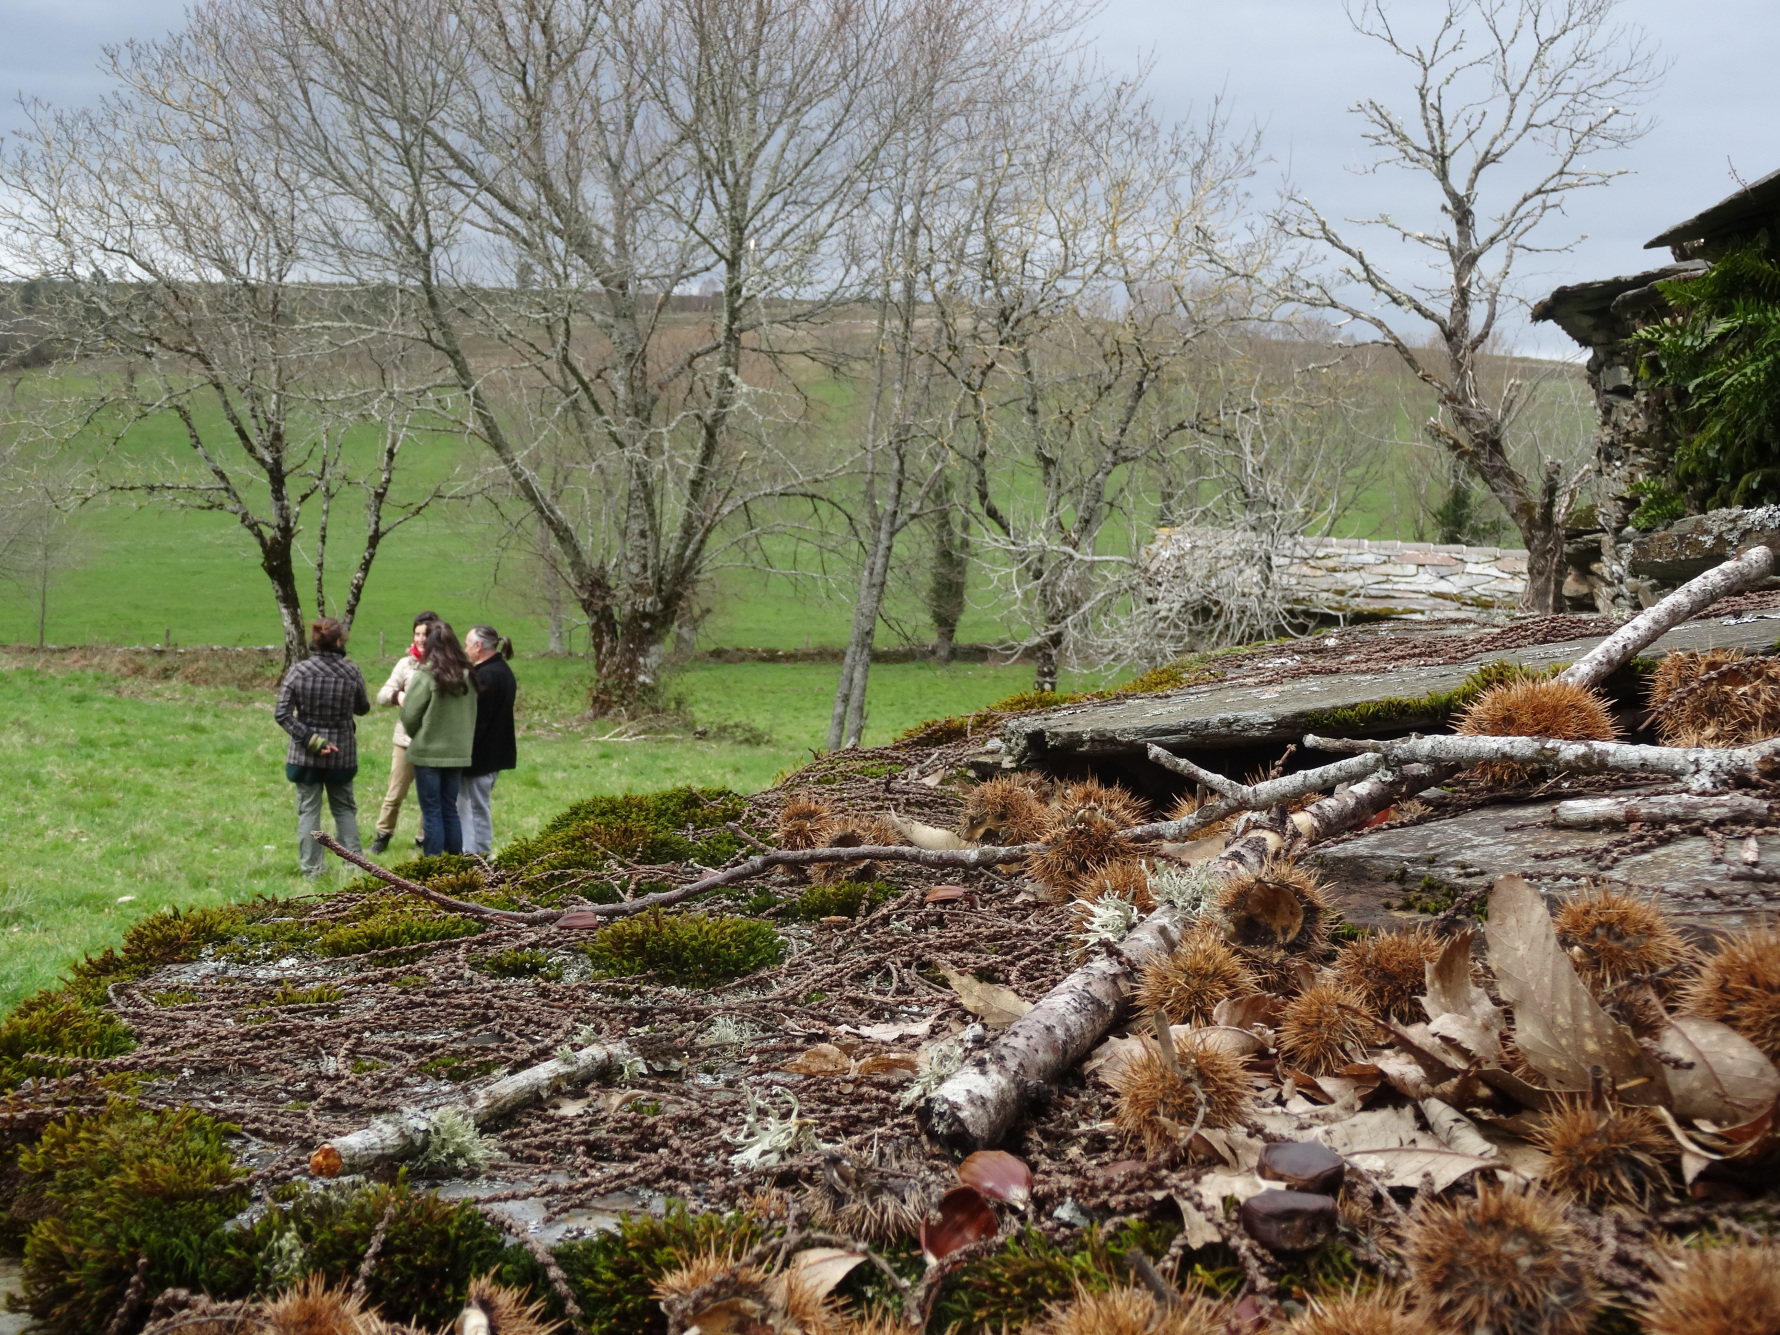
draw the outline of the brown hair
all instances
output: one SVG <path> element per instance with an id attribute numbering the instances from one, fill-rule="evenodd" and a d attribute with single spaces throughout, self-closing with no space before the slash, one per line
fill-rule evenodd
<path id="1" fill-rule="evenodd" d="M 310 631 L 310 647 L 313 652 L 342 652 L 347 636 L 347 626 L 338 619 L 324 617 L 312 621 Z"/>
<path id="2" fill-rule="evenodd" d="M 437 687 L 452 694 L 460 695 L 471 689 L 479 691 L 481 685 L 471 669 L 471 665 L 452 627 L 447 623 L 440 621 L 432 624 L 428 630 L 423 651 L 423 660 Z"/>

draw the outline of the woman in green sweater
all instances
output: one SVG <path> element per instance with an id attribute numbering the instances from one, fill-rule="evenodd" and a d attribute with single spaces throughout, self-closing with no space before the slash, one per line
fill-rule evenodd
<path id="1" fill-rule="evenodd" d="M 457 802 L 460 771 L 471 764 L 479 684 L 465 652 L 450 625 L 436 621 L 428 631 L 418 665 L 409 681 L 400 716 L 401 726 L 410 738 L 407 759 L 414 768 L 414 782 L 422 817 L 423 852 L 427 856 L 463 852 Z"/>

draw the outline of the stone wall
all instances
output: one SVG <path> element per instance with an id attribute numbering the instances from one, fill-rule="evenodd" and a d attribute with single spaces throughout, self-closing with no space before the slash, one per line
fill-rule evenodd
<path id="1" fill-rule="evenodd" d="M 1291 610 L 1351 618 L 1418 617 L 1441 614 L 1513 611 L 1525 590 L 1526 554 L 1524 550 L 1398 541 L 1306 537 L 1286 540 L 1273 551 L 1271 566 L 1274 596 Z M 1143 561 L 1147 572 L 1196 570 L 1238 560 L 1236 535 L 1217 529 L 1184 527 L 1159 530 Z M 1156 588 L 1155 597 L 1168 596 Z"/>

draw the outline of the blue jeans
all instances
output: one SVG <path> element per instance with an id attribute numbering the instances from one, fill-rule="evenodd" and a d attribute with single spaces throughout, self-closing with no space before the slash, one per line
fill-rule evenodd
<path id="1" fill-rule="evenodd" d="M 414 765 L 414 785 L 420 807 L 424 856 L 435 856 L 442 853 L 462 854 L 462 835 L 458 812 L 459 769 Z"/>

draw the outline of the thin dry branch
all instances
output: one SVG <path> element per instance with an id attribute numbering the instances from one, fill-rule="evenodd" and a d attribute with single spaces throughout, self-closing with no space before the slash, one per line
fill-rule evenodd
<path id="1" fill-rule="evenodd" d="M 1364 755 L 1252 785 L 1243 785 L 1204 769 L 1151 743 L 1148 748 L 1149 759 L 1162 767 L 1202 783 L 1224 795 L 1224 800 L 1210 803 L 1182 819 L 1136 827 L 1121 833 L 1123 838 L 1138 841 L 1182 839 L 1226 817 L 1247 810 L 1261 810 L 1366 778 L 1378 769 L 1382 759 Z"/>
<path id="2" fill-rule="evenodd" d="M 1780 737 L 1740 749 L 1676 748 L 1594 741 L 1572 741 L 1533 737 L 1457 736 L 1412 737 L 1387 741 L 1327 738 L 1307 734 L 1305 744 L 1308 749 L 1379 754 L 1390 762 L 1468 767 L 1488 762 L 1505 761 L 1525 765 L 1537 765 L 1574 773 L 1628 772 L 1664 775 L 1682 781 L 1691 792 L 1703 793 L 1731 787 L 1736 780 L 1759 778 L 1766 760 L 1780 750 Z"/>
<path id="3" fill-rule="evenodd" d="M 1713 603 L 1767 577 L 1774 570 L 1775 558 L 1772 549 L 1759 545 L 1694 578 L 1616 630 L 1582 658 L 1558 675 L 1559 680 L 1586 687 L 1597 685 L 1672 628 L 1693 618 Z"/>

